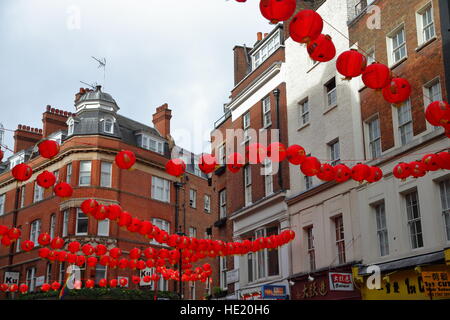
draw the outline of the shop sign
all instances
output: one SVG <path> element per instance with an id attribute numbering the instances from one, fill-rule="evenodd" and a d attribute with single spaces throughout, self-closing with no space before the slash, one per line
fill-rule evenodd
<path id="1" fill-rule="evenodd" d="M 42 286 L 45 282 L 45 276 L 39 276 L 41 277 L 36 277 L 36 279 L 35 286 L 38 287 Z"/>
<path id="2" fill-rule="evenodd" d="M 19 272 L 5 272 L 5 274 L 4 283 L 8 285 L 17 284 L 18 284 L 19 280 L 20 274 Z"/>
<path id="3" fill-rule="evenodd" d="M 354 289 L 353 281 L 351 273 L 345 273 L 329 272 L 329 276 L 330 290 L 333 291 L 353 291 Z"/>
<path id="4" fill-rule="evenodd" d="M 286 286 L 282 285 L 265 285 L 262 287 L 263 297 L 265 299 L 286 299 L 287 294 L 287 290 Z"/>
<path id="5" fill-rule="evenodd" d="M 146 282 L 143 280 L 145 276 L 152 276 L 153 272 L 153 268 L 148 268 L 148 267 L 140 271 L 140 280 L 141 278 L 139 285 L 142 286 L 150 286 L 152 285 L 152 281 L 148 282 Z"/>
<path id="6" fill-rule="evenodd" d="M 422 272 L 422 278 L 425 286 L 425 290 L 430 296 L 435 297 L 450 297 L 450 272 L 441 271 L 435 271 L 431 272 Z"/>
<path id="7" fill-rule="evenodd" d="M 319 281 L 315 280 L 313 281 L 304 283 L 302 291 L 297 293 L 295 297 L 297 299 L 306 299 L 313 298 L 317 296 L 322 296 L 322 297 L 327 295 L 328 291 L 325 280 L 321 280 Z"/>
<path id="8" fill-rule="evenodd" d="M 237 269 L 233 269 L 235 270 L 228 271 L 226 274 L 226 283 L 228 284 L 235 283 L 239 281 L 239 270 Z"/>

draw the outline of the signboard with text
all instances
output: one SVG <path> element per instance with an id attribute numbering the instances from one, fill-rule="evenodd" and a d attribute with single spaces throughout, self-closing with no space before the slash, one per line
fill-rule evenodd
<path id="1" fill-rule="evenodd" d="M 353 281 L 351 273 L 347 273 L 329 272 L 329 280 L 330 284 L 329 286 L 331 291 L 353 291 L 354 289 Z"/>
<path id="2" fill-rule="evenodd" d="M 45 282 L 45 276 L 39 276 L 41 277 L 36 277 L 35 286 L 37 287 L 42 286 Z"/>
<path id="3" fill-rule="evenodd" d="M 286 286 L 282 285 L 264 285 L 262 289 L 263 295 L 263 299 L 286 299 L 287 297 L 287 290 Z"/>
<path id="4" fill-rule="evenodd" d="M 239 281 L 239 270 L 237 269 L 233 269 L 235 270 L 228 271 L 226 274 L 226 283 L 228 284 L 235 283 Z"/>
<path id="5" fill-rule="evenodd" d="M 18 285 L 20 274 L 19 272 L 5 272 L 5 274 L 4 283 L 8 285 L 16 284 Z"/>
<path id="6" fill-rule="evenodd" d="M 425 288 L 425 292 L 434 297 L 450 297 L 450 272 L 440 271 L 433 271 L 431 272 L 422 272 L 422 277 Z"/>
<path id="7" fill-rule="evenodd" d="M 152 276 L 153 272 L 153 268 L 146 268 L 140 271 L 140 280 L 141 278 L 139 285 L 142 286 L 152 286 L 152 281 L 148 282 L 144 282 L 143 279 L 146 276 Z"/>

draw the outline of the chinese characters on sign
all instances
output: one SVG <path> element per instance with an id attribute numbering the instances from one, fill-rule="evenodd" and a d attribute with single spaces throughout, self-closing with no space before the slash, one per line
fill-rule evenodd
<path id="1" fill-rule="evenodd" d="M 330 286 L 330 290 L 335 291 L 353 291 L 354 289 L 352 278 L 352 274 L 348 273 L 335 273 L 330 272 L 329 275 Z"/>
<path id="2" fill-rule="evenodd" d="M 450 297 L 450 273 L 446 272 L 441 272 L 438 271 L 434 272 L 422 272 L 423 284 L 424 282 L 426 292 L 433 297 Z"/>
<path id="3" fill-rule="evenodd" d="M 305 283 L 301 294 L 300 298 L 305 299 L 307 299 L 315 297 L 321 295 L 319 296 L 324 296 L 328 293 L 327 292 L 326 282 L 323 280 L 319 282 L 318 281 L 314 281 L 309 283 Z"/>

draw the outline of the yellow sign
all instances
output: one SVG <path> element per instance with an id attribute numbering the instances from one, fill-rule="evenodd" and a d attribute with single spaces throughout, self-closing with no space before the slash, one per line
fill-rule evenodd
<path id="1" fill-rule="evenodd" d="M 424 282 L 426 291 L 430 296 L 435 297 L 446 297 L 450 298 L 450 272 L 440 271 L 442 272 L 437 271 L 433 272 L 422 272 L 422 278 Z"/>

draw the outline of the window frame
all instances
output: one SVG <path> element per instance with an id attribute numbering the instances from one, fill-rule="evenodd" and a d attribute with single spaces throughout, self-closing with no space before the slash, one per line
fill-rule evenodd
<path id="1" fill-rule="evenodd" d="M 244 171 L 243 169 L 244 175 L 244 180 L 245 198 L 245 206 L 252 204 L 252 173 L 251 166 L 247 164 L 247 165 L 244 166 Z"/>
<path id="2" fill-rule="evenodd" d="M 80 208 L 77 208 L 76 214 L 75 229 L 75 235 L 78 236 L 87 236 L 89 233 L 89 217 L 85 214 L 84 214 Z M 79 220 L 87 220 L 86 232 L 79 232 Z M 82 215 L 80 219 L 80 214 Z"/>
<path id="3" fill-rule="evenodd" d="M 382 257 L 388 256 L 390 254 L 389 241 L 389 235 L 387 226 L 386 211 L 385 205 L 384 201 L 372 206 L 375 214 L 376 230 L 379 256 Z"/>
<path id="4" fill-rule="evenodd" d="M 312 271 L 316 270 L 315 248 L 314 244 L 314 240 L 313 225 L 311 225 L 304 228 L 306 237 L 307 251 L 307 253 L 309 261 L 309 265 L 310 271 Z"/>
<path id="5" fill-rule="evenodd" d="M 196 208 L 197 200 L 197 190 L 191 188 L 189 191 L 189 204 L 191 208 Z"/>
<path id="6" fill-rule="evenodd" d="M 408 230 L 408 234 L 410 241 L 410 245 L 412 250 L 423 248 L 424 246 L 423 230 L 421 218 L 420 205 L 419 196 L 417 190 L 414 190 L 404 194 L 404 198 L 406 207 L 406 214 Z M 413 201 L 407 198 L 415 194 L 415 205 L 418 216 L 413 216 L 414 213 L 412 208 L 413 207 Z M 414 232 L 412 232 L 412 228 L 414 225 Z M 420 231 L 418 231 L 418 226 L 420 227 Z M 421 243 L 421 245 L 418 244 Z"/>
<path id="7" fill-rule="evenodd" d="M 110 117 L 105 117 L 103 120 L 103 129 L 104 133 L 113 134 L 114 134 L 114 118 Z M 110 123 L 111 125 L 110 130 L 107 130 L 107 123 Z"/>
<path id="8" fill-rule="evenodd" d="M 271 108 L 271 104 L 270 95 L 267 96 L 261 100 L 262 108 L 262 114 L 263 124 L 263 128 L 267 128 L 271 126 L 272 124 Z M 268 105 L 268 110 L 267 108 Z"/>
<path id="9" fill-rule="evenodd" d="M 227 216 L 227 190 L 225 189 L 223 189 L 219 191 L 219 217 L 222 218 L 226 218 Z"/>
<path id="10" fill-rule="evenodd" d="M 329 143 L 328 144 L 330 155 L 331 162 L 329 163 L 333 166 L 334 166 L 340 163 L 340 142 L 338 137 L 337 139 L 335 139 Z"/>
<path id="11" fill-rule="evenodd" d="M 403 146 L 409 144 L 414 138 L 414 131 L 412 111 L 411 99 L 406 100 L 402 105 L 397 108 L 396 107 L 397 115 L 397 127 L 399 138 L 399 142 L 401 146 Z M 408 113 L 409 115 L 409 120 L 405 121 L 406 122 L 401 122 L 402 111 L 404 107 L 408 107 L 409 111 Z M 408 131 L 407 127 L 411 129 Z M 410 137 L 409 139 L 407 138 Z"/>
<path id="12" fill-rule="evenodd" d="M 337 81 L 336 76 L 334 76 L 324 84 L 325 91 L 326 95 L 326 105 L 325 110 L 330 109 L 336 107 L 338 103 L 337 98 Z M 330 91 L 329 87 L 334 81 L 334 87 Z"/>
<path id="13" fill-rule="evenodd" d="M 0 194 L 0 216 L 4 215 L 5 214 L 6 200 L 6 193 L 2 193 L 4 194 Z"/>
<path id="14" fill-rule="evenodd" d="M 44 200 L 45 190 L 45 189 L 37 184 L 37 179 L 34 183 L 33 204 Z"/>
<path id="15" fill-rule="evenodd" d="M 211 213 L 211 196 L 207 194 L 205 194 L 204 197 L 204 211 L 207 213 Z"/>
<path id="16" fill-rule="evenodd" d="M 406 34 L 405 24 L 403 22 L 392 31 L 387 35 L 387 41 L 388 45 L 387 47 L 388 51 L 388 55 L 389 67 L 391 67 L 399 63 L 404 60 L 408 57 L 407 47 Z M 396 36 L 400 34 L 401 32 L 403 35 L 403 42 L 395 47 L 394 46 L 394 40 Z M 404 46 L 404 55 L 399 57 L 399 59 L 395 59 L 395 54 L 397 51 L 401 53 Z"/>
<path id="17" fill-rule="evenodd" d="M 151 185 L 151 197 L 153 200 L 162 201 L 160 202 L 170 203 L 170 181 L 166 179 L 156 176 L 152 176 Z M 161 197 L 157 197 L 157 196 L 156 192 L 158 188 L 161 190 Z M 163 185 L 156 185 L 160 183 Z"/>
<path id="18" fill-rule="evenodd" d="M 335 238 L 335 242 L 337 253 L 338 261 L 339 265 L 347 263 L 346 262 L 346 255 L 345 238 L 345 234 L 343 216 L 341 213 L 340 215 L 338 215 L 333 218 L 334 224 Z"/>
<path id="19" fill-rule="evenodd" d="M 444 231 L 446 235 L 446 241 L 450 242 L 450 177 L 449 179 L 443 180 L 439 182 L 440 195 L 441 201 L 441 205 L 442 215 L 444 224 Z"/>
<path id="20" fill-rule="evenodd" d="M 432 1 L 430 1 L 419 10 L 416 13 L 417 35 L 418 46 L 421 46 L 429 42 L 436 37 L 436 27 L 434 15 L 434 9 Z M 430 9 L 430 15 L 431 21 L 425 27 L 424 23 L 424 19 L 428 11 Z M 426 37 L 426 32 L 429 27 L 431 31 L 428 40 Z"/>
<path id="21" fill-rule="evenodd" d="M 111 188 L 112 186 L 112 170 L 113 166 L 111 162 L 105 161 L 101 161 L 100 168 L 100 186 L 106 188 Z M 104 165 L 108 165 L 109 166 L 109 170 L 108 172 L 104 171 Z M 105 182 L 104 179 L 105 175 L 108 175 L 108 183 L 103 183 Z"/>
<path id="22" fill-rule="evenodd" d="M 106 219 L 102 220 L 98 220 L 97 227 L 97 236 L 109 237 L 110 233 L 110 221 L 109 219 Z M 106 226 L 107 224 L 107 228 Z"/>
<path id="23" fill-rule="evenodd" d="M 310 116 L 309 99 L 307 98 L 299 102 L 299 117 L 300 127 L 302 127 L 310 123 Z M 307 106 L 305 109 L 305 105 Z"/>
<path id="24" fill-rule="evenodd" d="M 62 223 L 62 233 L 61 231 L 62 237 L 67 237 L 69 232 L 70 210 L 69 212 L 69 209 L 67 209 L 62 212 L 63 216 Z"/>
<path id="25" fill-rule="evenodd" d="M 380 120 L 378 116 L 376 116 L 366 122 L 367 128 L 367 135 L 369 152 L 370 152 L 372 159 L 374 159 L 379 158 L 382 154 L 382 148 Z M 378 134 L 378 136 L 374 137 L 374 132 L 372 124 L 376 122 L 377 123 L 379 124 L 377 126 L 378 130 L 376 131 Z"/>
<path id="26" fill-rule="evenodd" d="M 92 182 L 92 160 L 81 160 L 79 163 L 79 177 L 78 186 L 91 186 Z M 89 164 L 89 170 L 82 170 L 84 164 Z M 82 180 L 83 178 L 87 180 L 89 177 L 89 183 L 82 183 Z"/>

